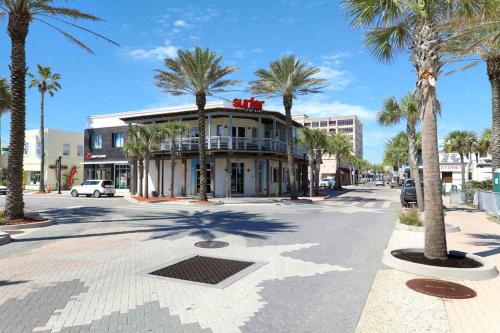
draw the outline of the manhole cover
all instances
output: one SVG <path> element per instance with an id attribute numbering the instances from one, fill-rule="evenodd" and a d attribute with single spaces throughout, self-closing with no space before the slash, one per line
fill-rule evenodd
<path id="1" fill-rule="evenodd" d="M 441 280 L 429 279 L 413 279 L 406 282 L 406 285 L 411 289 L 424 294 L 428 295 L 442 298 L 455 299 L 461 299 L 472 298 L 478 295 L 475 291 L 463 285 L 451 282 Z"/>
<path id="2" fill-rule="evenodd" d="M 220 248 L 227 247 L 229 244 L 227 242 L 217 241 L 201 241 L 194 244 L 196 247 L 203 248 Z"/>
<path id="3" fill-rule="evenodd" d="M 211 257 L 197 255 L 188 259 L 183 260 L 173 264 L 149 273 L 149 274 L 164 277 L 215 285 L 221 282 L 243 270 L 254 264 L 254 262 L 241 261 Z"/>

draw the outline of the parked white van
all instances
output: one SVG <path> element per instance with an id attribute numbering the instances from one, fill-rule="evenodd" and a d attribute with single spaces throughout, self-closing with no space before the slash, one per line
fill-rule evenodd
<path id="1" fill-rule="evenodd" d="M 115 195 L 116 190 L 113 182 L 109 180 L 85 180 L 82 184 L 72 187 L 70 194 L 74 197 L 78 197 L 80 195 L 85 195 L 88 197 L 93 196 L 98 199 L 101 195 L 105 195 L 111 197 Z"/>

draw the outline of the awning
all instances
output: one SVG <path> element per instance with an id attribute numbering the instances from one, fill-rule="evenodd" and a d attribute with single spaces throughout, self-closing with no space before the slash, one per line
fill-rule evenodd
<path id="1" fill-rule="evenodd" d="M 93 161 L 89 162 L 83 162 L 79 164 L 88 165 L 105 164 L 127 164 L 130 162 L 126 161 Z"/>

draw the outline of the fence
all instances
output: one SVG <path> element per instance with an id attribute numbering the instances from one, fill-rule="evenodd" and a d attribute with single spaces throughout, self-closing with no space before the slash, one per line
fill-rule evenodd
<path id="1" fill-rule="evenodd" d="M 500 218 L 500 193 L 490 192 L 478 191 L 477 200 L 477 204 L 479 209 L 484 211 L 490 215 L 494 215 Z"/>

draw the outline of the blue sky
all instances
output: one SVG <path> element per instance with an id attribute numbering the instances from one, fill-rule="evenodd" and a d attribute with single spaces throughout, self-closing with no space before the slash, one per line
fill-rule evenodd
<path id="1" fill-rule="evenodd" d="M 90 55 L 69 42 L 55 31 L 38 22 L 32 24 L 27 43 L 27 59 L 29 68 L 34 71 L 37 64 L 47 65 L 62 75 L 63 89 L 53 98 L 48 98 L 46 105 L 46 127 L 82 131 L 86 126 L 86 116 L 91 115 L 126 111 L 155 106 L 169 106 L 193 102 L 190 97 L 172 97 L 161 92 L 153 83 L 154 70 L 162 68 L 164 58 L 174 56 L 177 49 L 191 48 L 195 46 L 208 47 L 223 55 L 223 63 L 237 66 L 241 69 L 231 77 L 246 82 L 253 80 L 255 69 L 268 66 L 269 62 L 285 53 L 294 53 L 311 64 L 320 67 L 330 86 L 320 95 L 301 97 L 295 102 L 293 113 L 315 116 L 358 114 L 364 123 L 364 157 L 374 163 L 381 160 L 385 142 L 402 129 L 403 125 L 385 128 L 376 123 L 375 116 L 385 97 L 393 95 L 399 98 L 414 87 L 414 73 L 408 62 L 408 55 L 402 54 L 390 65 L 380 63 L 363 47 L 363 32 L 351 28 L 337 1 L 260 0 L 246 1 L 196 1 L 148 0 L 140 3 L 130 0 L 68 0 L 68 6 L 90 12 L 103 18 L 106 22 L 86 26 L 103 33 L 121 44 L 115 47 L 86 34 L 69 29 L 89 44 L 96 51 L 97 56 Z M 444 137 L 448 131 L 455 129 L 467 129 L 479 132 L 491 125 L 490 87 L 487 79 L 485 65 L 481 64 L 472 70 L 440 78 L 438 85 L 438 96 L 442 104 L 442 114 L 439 120 L 439 136 Z M 8 76 L 10 44 L 4 19 L 0 24 L 0 76 Z M 39 93 L 31 89 L 27 99 L 27 129 L 39 127 Z M 8 142 L 8 116 L 3 118 L 2 141 Z M 224 94 L 225 99 L 251 96 L 244 91 Z M 268 100 L 265 107 L 282 110 L 279 100 Z"/>

